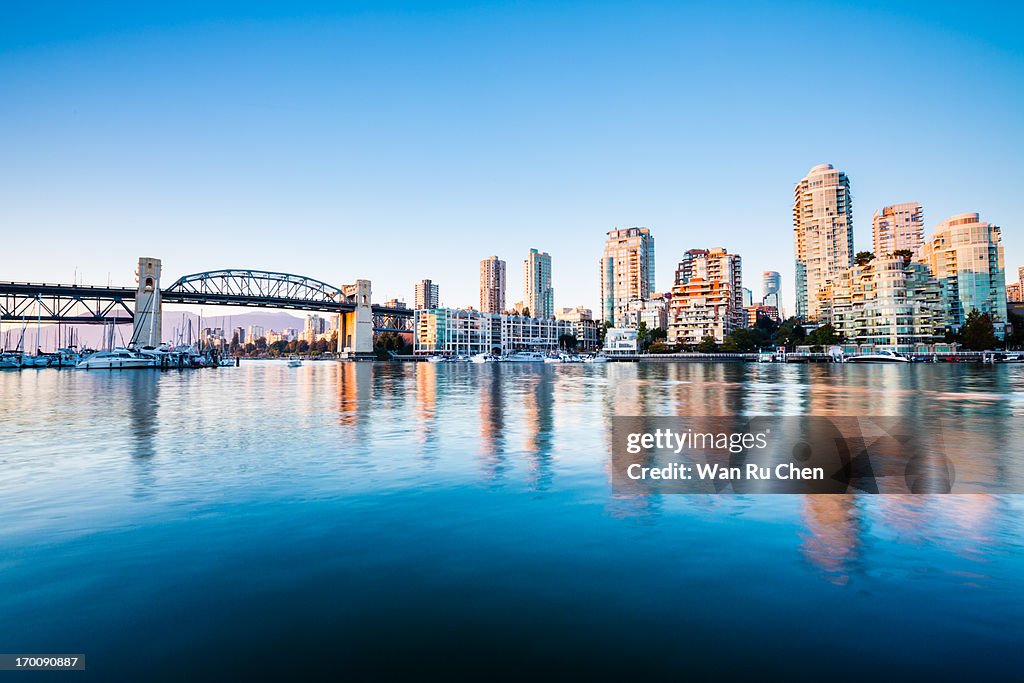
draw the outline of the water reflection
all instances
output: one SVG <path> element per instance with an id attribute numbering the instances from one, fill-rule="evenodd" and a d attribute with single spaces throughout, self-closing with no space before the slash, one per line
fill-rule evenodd
<path id="1" fill-rule="evenodd" d="M 834 584 L 847 585 L 893 558 L 892 545 L 945 551 L 979 567 L 957 569 L 977 583 L 989 576 L 982 564 L 1006 548 L 1019 549 L 1018 511 L 1005 496 L 687 496 L 611 494 L 609 453 L 611 416 L 720 415 L 738 421 L 753 415 L 915 415 L 939 432 L 956 459 L 958 481 L 1003 481 L 1017 490 L 1024 488 L 1021 413 L 1024 396 L 1024 368 L 702 364 L 698 363 L 577 365 L 314 363 L 295 369 L 267 362 L 211 372 L 133 373 L 17 372 L 0 375 L 0 408 L 7 437 L 0 442 L 0 513 L 27 526 L 45 527 L 85 509 L 119 519 L 122 495 L 146 504 L 173 506 L 220 496 L 245 496 L 268 487 L 302 496 L 313 490 L 328 496 L 372 495 L 380 489 L 480 488 L 495 496 L 524 491 L 576 496 L 595 503 L 605 516 L 657 527 L 686 520 L 732 518 L 769 510 L 790 522 L 788 554 Z"/>

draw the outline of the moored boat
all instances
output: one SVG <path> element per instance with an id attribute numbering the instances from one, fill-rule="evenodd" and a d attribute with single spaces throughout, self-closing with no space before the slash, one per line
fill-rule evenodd
<path id="1" fill-rule="evenodd" d="M 501 360 L 505 362 L 545 362 L 546 356 L 542 353 L 534 351 L 521 351 L 502 357 Z"/>
<path id="2" fill-rule="evenodd" d="M 910 363 L 909 359 L 898 354 L 892 351 L 883 351 L 876 353 L 851 356 L 845 358 L 843 362 L 852 363 Z"/>
<path id="3" fill-rule="evenodd" d="M 96 369 L 145 369 L 158 367 L 156 358 L 124 348 L 116 348 L 111 351 L 102 351 L 91 354 L 80 362 L 77 367 L 81 369 L 91 370 Z"/>
<path id="4" fill-rule="evenodd" d="M 22 367 L 21 353 L 3 352 L 5 353 L 0 353 L 0 369 L 18 369 Z"/>

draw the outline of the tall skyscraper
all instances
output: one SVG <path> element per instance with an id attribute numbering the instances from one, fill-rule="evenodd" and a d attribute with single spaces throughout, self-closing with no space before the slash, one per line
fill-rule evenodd
<path id="1" fill-rule="evenodd" d="M 907 202 L 884 207 L 873 214 L 873 252 L 879 259 L 900 250 L 908 250 L 916 256 L 923 243 L 923 235 L 924 227 L 922 206 L 916 202 Z"/>
<path id="2" fill-rule="evenodd" d="M 764 271 L 762 275 L 762 305 L 775 308 L 776 310 L 780 310 L 781 275 L 775 271 Z"/>
<path id="3" fill-rule="evenodd" d="M 693 249 L 687 251 L 677 269 L 676 281 L 669 304 L 668 321 L 668 340 L 674 343 L 697 344 L 710 335 L 719 343 L 735 329 L 745 325 L 745 312 L 743 306 L 743 297 L 741 256 L 727 252 L 723 247 L 709 250 Z"/>
<path id="4" fill-rule="evenodd" d="M 524 305 L 529 309 L 531 317 L 548 319 L 554 317 L 554 304 L 551 271 L 551 258 L 549 254 L 531 248 L 524 262 Z"/>
<path id="5" fill-rule="evenodd" d="M 480 262 L 480 311 L 499 314 L 505 310 L 506 298 L 506 262 L 495 256 L 491 256 Z"/>
<path id="6" fill-rule="evenodd" d="M 990 316 L 998 339 L 1004 338 L 1007 315 L 1004 256 L 1000 227 L 981 221 L 978 213 L 965 213 L 948 218 L 937 226 L 933 235 L 926 240 L 921 252 L 921 260 L 925 262 L 939 281 L 947 322 L 954 330 L 959 330 L 969 313 L 975 309 Z"/>
<path id="7" fill-rule="evenodd" d="M 416 310 L 427 310 L 439 307 L 439 287 L 429 279 L 425 279 L 415 285 L 415 290 L 414 301 Z"/>
<path id="8" fill-rule="evenodd" d="M 812 321 L 819 319 L 824 310 L 817 294 L 844 269 L 852 267 L 854 255 L 852 203 L 849 178 L 830 164 L 821 164 L 814 167 L 795 187 L 793 216 L 796 262 L 796 316 Z"/>
<path id="9" fill-rule="evenodd" d="M 630 300 L 648 298 L 655 288 L 654 239 L 649 229 L 645 227 L 633 227 L 626 229 L 616 229 L 608 232 L 604 251 L 601 261 L 601 288 L 602 320 L 611 322 L 617 327 L 626 325 L 625 309 Z"/>

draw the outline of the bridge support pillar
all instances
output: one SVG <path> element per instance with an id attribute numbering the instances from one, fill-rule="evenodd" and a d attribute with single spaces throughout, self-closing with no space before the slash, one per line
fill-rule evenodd
<path id="1" fill-rule="evenodd" d="M 139 347 L 155 347 L 160 345 L 162 341 L 162 307 L 160 283 L 161 269 L 161 259 L 140 256 L 137 269 L 138 287 L 136 292 L 132 345 Z"/>
<path id="2" fill-rule="evenodd" d="M 357 280 L 355 284 L 342 287 L 347 297 L 354 297 L 356 307 L 353 312 L 339 314 L 337 347 L 339 357 L 359 360 L 374 358 L 373 341 L 373 323 L 371 297 L 371 282 L 367 280 Z"/>

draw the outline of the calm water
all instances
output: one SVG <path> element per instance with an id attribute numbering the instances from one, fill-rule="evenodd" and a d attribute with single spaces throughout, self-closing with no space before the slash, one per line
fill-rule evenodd
<path id="1" fill-rule="evenodd" d="M 1024 606 L 1024 496 L 621 496 L 611 493 L 608 447 L 611 415 L 735 414 L 932 415 L 955 418 L 988 466 L 1019 479 L 1024 461 L 1024 366 L 803 366 L 698 364 L 581 366 L 317 364 L 291 369 L 277 362 L 250 362 L 238 368 L 178 373 L 33 370 L 0 373 L 0 652 L 83 652 L 89 671 L 58 676 L 59 680 L 187 680 L 421 677 L 442 671 L 493 677 L 708 675 L 764 679 L 811 671 L 820 680 L 996 678 L 1018 677 Z M 43 681 L 47 674 L 9 674 Z"/>

